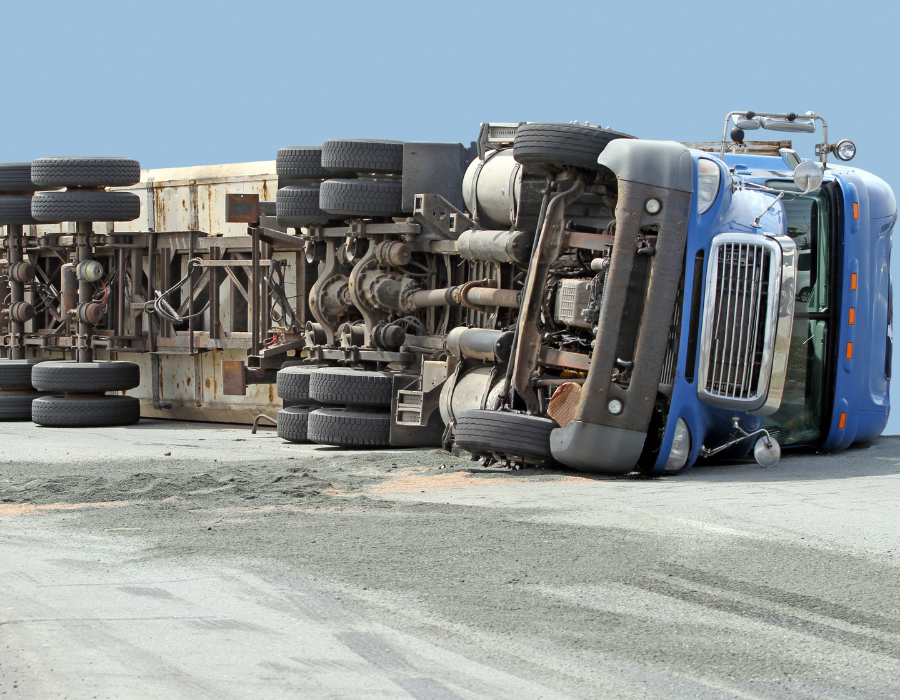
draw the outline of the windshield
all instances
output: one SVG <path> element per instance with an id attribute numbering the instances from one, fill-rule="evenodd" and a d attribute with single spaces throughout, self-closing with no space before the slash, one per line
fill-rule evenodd
<path id="1" fill-rule="evenodd" d="M 794 320 L 788 367 L 781 407 L 764 421 L 764 425 L 784 446 L 814 444 L 823 437 L 823 416 L 830 404 L 826 385 L 831 309 L 829 305 L 832 283 L 832 250 L 831 246 L 832 202 L 825 188 L 809 195 L 786 194 L 783 201 L 787 224 L 787 235 L 794 239 L 798 249 L 798 261 Z"/>

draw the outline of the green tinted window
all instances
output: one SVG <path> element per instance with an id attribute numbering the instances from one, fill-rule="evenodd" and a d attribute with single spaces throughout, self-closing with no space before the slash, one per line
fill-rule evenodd
<path id="1" fill-rule="evenodd" d="M 828 310 L 830 257 L 831 252 L 829 246 L 830 204 L 827 196 L 823 191 L 813 195 L 786 194 L 783 202 L 787 220 L 787 233 L 797 244 L 799 257 L 798 266 L 796 312 L 824 312 Z"/>
<path id="2" fill-rule="evenodd" d="M 808 195 L 788 194 L 783 199 L 787 222 L 787 234 L 798 244 L 798 262 L 794 321 L 788 367 L 781 407 L 777 412 L 765 420 L 764 425 L 784 445 L 812 444 L 821 439 L 825 406 L 828 338 L 830 327 L 829 298 L 832 281 L 832 252 L 830 247 L 832 218 L 830 199 L 824 191 Z"/>

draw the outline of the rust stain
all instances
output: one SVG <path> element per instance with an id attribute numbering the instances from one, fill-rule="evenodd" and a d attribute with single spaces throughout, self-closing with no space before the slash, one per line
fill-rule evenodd
<path id="1" fill-rule="evenodd" d="M 116 501 L 114 502 L 74 503 L 57 502 L 52 504 L 36 505 L 29 503 L 7 504 L 0 504 L 0 516 L 32 515 L 44 511 L 69 510 L 76 510 L 90 507 L 93 508 L 105 508 L 125 506 L 131 503 L 128 501 Z"/>
<path id="2" fill-rule="evenodd" d="M 166 228 L 166 210 L 162 190 L 155 187 L 153 189 L 155 216 L 155 231 L 164 231 Z"/>
<path id="3" fill-rule="evenodd" d="M 207 389 L 211 388 L 211 381 L 208 377 L 205 381 L 205 385 Z"/>
<path id="4" fill-rule="evenodd" d="M 264 180 L 262 182 L 262 197 L 264 201 L 268 201 L 269 195 L 268 189 L 267 182 L 268 181 Z"/>
<path id="5" fill-rule="evenodd" d="M 268 399 L 269 403 L 273 403 L 274 401 L 274 385 L 270 384 L 268 384 Z"/>
<path id="6" fill-rule="evenodd" d="M 191 386 L 192 382 L 192 378 L 191 377 L 187 377 L 186 380 L 186 386 Z"/>

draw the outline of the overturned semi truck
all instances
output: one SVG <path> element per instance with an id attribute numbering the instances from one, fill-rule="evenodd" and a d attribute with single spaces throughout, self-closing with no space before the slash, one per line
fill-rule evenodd
<path id="1" fill-rule="evenodd" d="M 68 377 L 79 389 L 63 396 L 75 402 L 99 387 L 130 398 L 146 416 L 246 422 L 277 410 L 278 431 L 287 440 L 349 446 L 454 446 L 490 460 L 567 467 L 598 473 L 678 473 L 705 456 L 755 454 L 762 465 L 775 464 L 782 446 L 839 449 L 880 435 L 888 419 L 891 346 L 890 240 L 897 207 L 891 190 L 878 177 L 842 164 L 856 153 L 851 141 L 828 144 L 826 121 L 817 114 L 733 112 L 727 116 L 721 142 L 685 144 L 641 139 L 600 127 L 576 124 L 484 124 L 473 145 L 342 139 L 280 150 L 273 169 L 268 163 L 131 173 L 129 181 L 79 185 L 58 175 L 41 182 L 67 190 L 35 194 L 6 187 L 7 197 L 31 197 L 31 220 L 6 220 L 6 361 L 0 363 L 0 410 L 41 389 L 53 394 Z M 67 194 L 131 196 L 141 210 L 116 217 L 39 211 Z M 786 141 L 743 141 L 746 130 L 813 132 L 823 130 L 816 161 L 804 161 Z M 6 389 L 3 372 L 22 374 L 29 366 L 36 384 Z M 91 383 L 87 363 L 119 380 Z M 68 408 L 63 424 L 85 424 L 81 409 Z M 55 401 L 34 393 L 32 406 Z"/>

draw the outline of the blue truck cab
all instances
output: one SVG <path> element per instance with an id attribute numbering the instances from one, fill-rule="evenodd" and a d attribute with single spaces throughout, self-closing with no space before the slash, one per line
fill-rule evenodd
<path id="1" fill-rule="evenodd" d="M 775 465 L 783 447 L 834 450 L 877 437 L 887 425 L 891 369 L 890 236 L 897 212 L 893 193 L 881 179 L 848 165 L 856 150 L 849 140 L 829 144 L 826 121 L 817 114 L 744 112 L 728 113 L 721 142 L 692 143 L 646 140 L 588 124 L 483 124 L 476 157 L 468 167 L 462 184 L 472 228 L 444 247 L 475 263 L 465 284 L 509 287 L 511 313 L 469 317 L 446 335 L 446 365 L 424 363 L 419 387 L 433 386 L 424 369 L 445 376 L 440 401 L 445 440 L 474 455 L 510 463 L 557 464 L 594 474 L 677 474 L 704 458 L 754 456 L 763 467 Z M 746 130 L 815 133 L 821 128 L 815 160 L 804 160 L 787 141 L 743 141 Z M 427 391 L 418 388 L 414 405 L 428 406 Z M 448 293 L 438 289 L 427 296 L 440 302 Z"/>
<path id="2" fill-rule="evenodd" d="M 677 473 L 712 455 L 742 456 L 754 448 L 759 462 L 767 466 L 776 463 L 781 447 L 838 450 L 877 437 L 886 427 L 890 406 L 892 292 L 890 274 L 891 232 L 897 217 L 896 197 L 884 181 L 869 173 L 826 159 L 833 152 L 844 162 L 856 153 L 851 142 L 828 145 L 825 121 L 815 115 L 741 113 L 728 115 L 738 126 L 731 132 L 733 144 L 715 149 L 691 149 L 693 188 L 685 247 L 684 281 L 677 310 L 678 337 L 670 401 L 665 416 L 656 426 L 662 435 L 655 461 L 645 469 L 651 474 Z M 821 120 L 825 141 L 817 147 L 818 161 L 803 161 L 791 148 L 743 142 L 743 130 L 761 127 L 786 131 L 810 131 Z"/>

